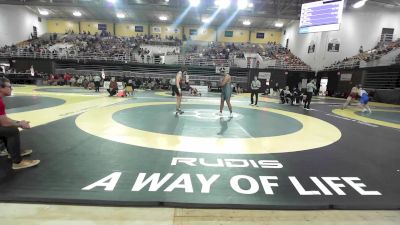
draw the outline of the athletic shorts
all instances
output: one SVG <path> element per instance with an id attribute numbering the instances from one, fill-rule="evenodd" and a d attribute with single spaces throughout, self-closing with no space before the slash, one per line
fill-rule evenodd
<path id="1" fill-rule="evenodd" d="M 356 93 L 350 93 L 348 97 L 350 97 L 354 100 L 356 97 Z"/>
<path id="2" fill-rule="evenodd" d="M 369 101 L 369 97 L 368 96 L 364 96 L 360 98 L 360 103 L 365 105 L 368 104 Z"/>
<path id="3" fill-rule="evenodd" d="M 224 100 L 229 101 L 231 97 L 231 93 L 227 93 L 223 91 L 221 93 L 221 99 Z"/>
<path id="4" fill-rule="evenodd" d="M 173 92 L 178 96 L 182 96 L 181 92 L 180 94 L 179 91 L 176 85 L 173 85 L 172 88 Z"/>

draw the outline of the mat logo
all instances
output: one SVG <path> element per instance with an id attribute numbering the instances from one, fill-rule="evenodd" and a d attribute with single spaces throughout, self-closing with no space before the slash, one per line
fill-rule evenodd
<path id="1" fill-rule="evenodd" d="M 254 177 L 246 175 L 237 175 L 233 176 L 229 179 L 220 179 L 221 174 L 204 175 L 205 174 L 192 174 L 184 173 L 180 174 L 168 173 L 164 175 L 160 173 L 154 173 L 150 174 L 144 173 L 139 173 L 136 178 L 131 191 L 136 192 L 144 191 L 151 192 L 156 192 L 161 191 L 166 192 L 183 191 L 186 193 L 210 193 L 215 186 L 214 190 L 227 190 L 228 187 L 238 194 L 247 195 L 262 193 L 266 195 L 276 195 L 274 190 L 280 187 L 279 182 L 287 183 L 287 178 L 296 192 L 301 196 L 323 195 L 328 196 L 335 195 L 347 195 L 342 188 L 351 188 L 360 194 L 365 196 L 382 195 L 379 191 L 364 190 L 367 186 L 357 177 L 310 177 L 312 182 L 301 180 L 294 176 L 280 178 L 276 176 L 260 176 Z M 115 172 L 81 189 L 87 191 L 97 188 L 104 188 L 104 191 L 113 191 L 117 184 L 123 172 Z M 224 183 L 228 180 L 230 183 Z"/>
<path id="2" fill-rule="evenodd" d="M 183 165 L 194 167 L 198 166 L 211 167 L 216 167 L 239 168 L 245 168 L 249 167 L 258 168 L 274 168 L 276 169 L 283 168 L 283 165 L 277 160 L 260 160 L 234 159 L 221 159 L 217 158 L 217 159 L 208 160 L 204 158 L 197 158 L 177 157 L 173 157 L 171 163 L 172 166 L 177 166 L 178 164 Z"/>
<path id="3" fill-rule="evenodd" d="M 185 110 L 185 113 L 179 116 L 182 117 L 193 117 L 197 119 L 210 120 L 215 121 L 213 120 L 217 120 L 223 118 L 215 113 L 215 110 L 209 110 L 203 109 L 205 110 Z M 238 119 L 238 118 L 242 118 L 244 117 L 240 114 L 234 112 L 232 115 L 234 119 L 235 118 Z M 228 117 L 228 115 L 225 116 Z M 175 113 L 174 111 L 173 113 Z"/>

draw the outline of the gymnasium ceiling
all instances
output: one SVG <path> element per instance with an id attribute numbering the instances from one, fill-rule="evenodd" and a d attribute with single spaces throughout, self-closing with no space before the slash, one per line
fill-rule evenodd
<path id="1" fill-rule="evenodd" d="M 72 16 L 72 12 L 78 10 L 83 14 L 79 19 L 114 21 L 127 21 L 157 23 L 173 23 L 189 5 L 187 0 L 116 0 L 115 5 L 105 0 L 0 0 L 0 4 L 24 5 L 34 12 L 38 14 L 39 10 L 49 10 L 49 15 L 41 17 L 54 18 L 77 19 Z M 299 18 L 302 3 L 311 2 L 315 0 L 249 0 L 255 6 L 244 10 L 240 10 L 229 26 L 240 27 L 244 27 L 243 22 L 245 20 L 251 21 L 250 27 L 265 28 L 274 28 L 275 22 L 280 22 L 284 24 Z M 217 9 L 214 4 L 214 0 L 201 0 L 201 5 L 196 8 L 192 8 L 184 18 L 181 24 L 188 25 L 196 25 L 201 24 L 202 18 L 209 18 Z M 230 9 L 221 11 L 212 23 L 212 25 L 217 26 L 221 24 L 234 13 L 236 7 L 232 6 Z M 383 7 L 400 7 L 400 0 L 370 0 L 367 4 L 374 4 Z M 117 12 L 123 12 L 126 16 L 123 20 L 116 17 Z M 358 0 L 345 0 L 347 8 Z M 169 19 L 164 22 L 159 20 L 159 16 L 165 16 Z M 231 0 L 234 6 L 236 0 Z"/>

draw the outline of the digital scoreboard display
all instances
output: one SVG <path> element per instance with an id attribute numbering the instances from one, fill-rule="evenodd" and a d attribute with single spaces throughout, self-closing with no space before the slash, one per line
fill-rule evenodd
<path id="1" fill-rule="evenodd" d="M 342 21 L 343 7 L 344 5 L 343 0 L 329 0 L 331 1 L 323 0 L 325 1 L 320 1 L 302 4 L 301 14 L 300 19 L 300 26 L 299 33 L 307 33 L 327 31 L 338 30 L 340 29 L 341 19 Z"/>

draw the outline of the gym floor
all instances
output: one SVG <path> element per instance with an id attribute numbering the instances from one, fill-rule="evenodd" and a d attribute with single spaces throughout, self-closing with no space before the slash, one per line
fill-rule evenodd
<path id="1" fill-rule="evenodd" d="M 21 132 L 22 148 L 30 148 L 35 151 L 30 158 L 41 159 L 41 164 L 35 168 L 14 172 L 2 168 L 3 174 L 9 174 L 0 184 L 0 201 L 18 203 L 44 203 L 52 205 L 25 205 L 5 203 L 0 206 L 2 212 L 13 218 L 12 211 L 3 208 L 29 208 L 33 210 L 88 210 L 92 207 L 70 206 L 58 206 L 53 204 L 80 204 L 97 206 L 95 210 L 106 210 L 102 206 L 132 206 L 247 209 L 313 209 L 317 210 L 340 209 L 400 210 L 400 153 L 400 106 L 378 103 L 371 103 L 373 114 L 362 113 L 355 103 L 346 110 L 339 109 L 344 100 L 325 97 L 314 97 L 309 112 L 300 106 L 280 105 L 277 98 L 260 96 L 259 107 L 250 106 L 249 94 L 234 95 L 231 100 L 234 108 L 233 118 L 229 118 L 226 105 L 223 117 L 216 116 L 219 106 L 219 93 L 211 93 L 201 97 L 185 95 L 182 107 L 185 113 L 179 116 L 175 115 L 175 98 L 168 92 L 138 91 L 132 98 L 108 97 L 104 91 L 98 93 L 80 88 L 54 87 L 16 86 L 12 96 L 4 98 L 8 116 L 14 119 L 31 121 L 32 129 Z M 250 224 L 260 224 L 255 220 L 248 221 L 250 214 L 257 218 L 276 218 L 278 222 L 273 224 L 291 224 L 279 223 L 285 211 L 198 210 L 192 209 L 152 208 L 148 214 L 150 218 L 153 210 L 165 215 L 165 224 L 201 224 L 209 218 L 229 224 L 246 221 Z M 399 220 L 398 211 L 386 212 L 377 212 L 387 224 Z M 310 217 L 315 217 L 318 211 L 290 215 L 306 224 Z M 363 215 L 371 215 L 371 211 L 354 211 L 354 217 L 367 218 Z M 112 208 L 117 214 L 134 209 L 122 208 Z M 337 210 L 325 211 L 333 219 Z M 183 222 L 182 218 L 194 217 L 196 221 Z M 320 224 L 331 224 L 322 215 Z M 370 224 L 377 220 L 369 219 Z M 135 208 L 139 212 L 145 209 Z"/>

